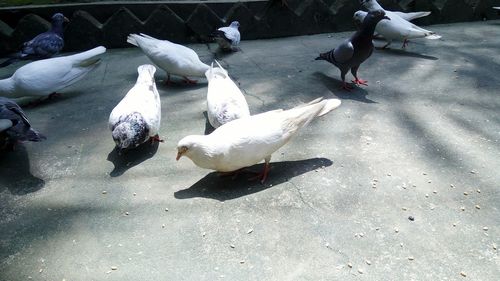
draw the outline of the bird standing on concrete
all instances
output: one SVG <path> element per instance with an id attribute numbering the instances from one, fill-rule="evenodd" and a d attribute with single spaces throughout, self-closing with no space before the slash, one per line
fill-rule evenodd
<path id="1" fill-rule="evenodd" d="M 238 29 L 240 25 L 238 21 L 233 21 L 229 26 L 225 27 L 218 28 L 212 35 L 222 50 L 227 51 L 237 51 L 241 36 Z"/>
<path id="2" fill-rule="evenodd" d="M 38 35 L 31 40 L 24 43 L 21 51 L 12 55 L 12 57 L 0 64 L 0 67 L 4 67 L 19 60 L 33 60 L 49 58 L 60 52 L 64 46 L 63 27 L 63 23 L 70 21 L 60 13 L 55 13 L 52 17 L 51 29 Z"/>
<path id="3" fill-rule="evenodd" d="M 249 108 L 246 100 L 240 89 L 238 87 L 230 78 L 227 71 L 216 61 L 219 67 L 213 68 L 213 63 L 210 68 L 206 73 L 206 76 L 208 81 L 207 102 L 207 112 L 209 123 L 215 128 L 217 128 L 224 124 L 236 119 L 250 116 Z"/>
<path id="4" fill-rule="evenodd" d="M 389 19 L 385 16 L 385 12 L 381 10 L 377 10 L 368 13 L 363 22 L 360 29 L 353 35 L 349 39 L 345 40 L 342 44 L 330 51 L 319 55 L 315 60 L 325 60 L 333 64 L 339 68 L 341 72 L 341 76 L 343 84 L 342 88 L 349 91 L 353 87 L 345 82 L 345 76 L 349 69 L 355 78 L 352 82 L 358 85 L 367 85 L 367 81 L 358 78 L 357 73 L 359 66 L 367 59 L 371 56 L 374 47 L 372 41 L 376 24 L 383 19 Z"/>
<path id="5" fill-rule="evenodd" d="M 155 82 L 154 75 L 156 68 L 152 65 L 140 65 L 137 70 L 139 74 L 135 85 L 111 112 L 108 123 L 109 127 L 112 132 L 112 136 L 118 148 L 123 149 L 135 148 L 148 140 L 162 142 L 158 135 L 161 118 L 161 103 Z"/>
<path id="6" fill-rule="evenodd" d="M 178 160 L 183 156 L 188 156 L 198 167 L 215 170 L 221 172 L 232 172 L 258 163 L 265 159 L 265 166 L 263 171 L 259 176 L 262 183 L 266 180 L 269 169 L 270 155 L 287 143 L 301 128 L 305 126 L 316 117 L 323 115 L 338 107 L 341 102 L 337 99 L 331 99 L 325 100 L 317 99 L 307 104 L 299 106 L 289 110 L 275 110 L 256 115 L 241 118 L 224 124 L 209 135 L 190 135 L 179 141 L 177 147 L 178 152 L 176 159 Z"/>
<path id="7" fill-rule="evenodd" d="M 13 101 L 4 97 L 0 97 L 0 149 L 7 147 L 13 148 L 18 142 L 27 141 L 39 142 L 47 138 L 32 128 L 23 110 Z"/>
<path id="8" fill-rule="evenodd" d="M 205 73 L 209 68 L 209 66 L 201 61 L 195 51 L 185 46 L 173 43 L 167 40 L 160 40 L 144 34 L 130 34 L 127 39 L 127 42 L 140 48 L 153 63 L 167 72 L 167 78 L 164 83 L 170 84 L 170 74 L 182 76 L 187 83 L 194 84 L 198 82 L 195 80 L 190 80 L 187 76 L 204 77 Z"/>
<path id="9" fill-rule="evenodd" d="M 0 96 L 15 98 L 29 96 L 38 96 L 40 97 L 47 96 L 73 84 L 81 79 L 89 72 L 97 67 L 100 60 L 97 56 L 105 52 L 107 49 L 101 46 L 90 50 L 72 55 L 46 59 L 32 62 L 21 67 L 9 78 L 0 80 Z"/>
<path id="10" fill-rule="evenodd" d="M 385 11 L 387 17 L 391 20 L 381 20 L 376 26 L 376 32 L 387 40 L 387 44 L 381 48 L 386 48 L 391 44 L 393 40 L 399 41 L 403 41 L 402 49 L 406 47 L 409 39 L 420 38 L 435 39 L 439 39 L 442 37 L 433 32 L 417 26 L 408 20 L 424 15 L 431 12 L 420 12 L 407 14 L 399 12 Z M 378 4 L 376 0 L 360 0 L 360 2 L 368 11 L 383 10 L 383 8 Z M 354 15 L 354 21 L 359 23 L 362 22 L 367 13 L 362 11 L 357 11 Z"/>

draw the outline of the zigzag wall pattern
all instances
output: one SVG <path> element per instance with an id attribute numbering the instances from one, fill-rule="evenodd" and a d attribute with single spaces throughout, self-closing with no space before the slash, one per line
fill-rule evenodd
<path id="1" fill-rule="evenodd" d="M 234 20 L 240 21 L 243 39 L 256 39 L 342 31 L 354 29 L 351 18 L 354 12 L 360 8 L 358 0 L 288 0 L 288 6 L 282 6 L 279 0 L 224 3 L 210 3 L 202 2 L 178 3 L 166 2 L 137 4 L 131 3 L 91 4 L 32 7 L 14 9 L 4 8 L 0 9 L 0 54 L 6 54 L 15 51 L 23 42 L 48 29 L 51 24 L 47 21 L 54 12 L 62 12 L 70 18 L 65 30 L 65 51 L 75 51 L 87 49 L 100 45 L 110 48 L 129 47 L 125 40 L 129 33 L 143 32 L 152 36 L 181 43 L 206 41 L 213 30 Z M 407 11 L 428 10 L 433 11 L 430 16 L 420 19 L 417 24 L 429 24 L 490 19 L 499 19 L 500 17 L 491 7 L 496 5 L 500 7 L 500 0 L 378 0 L 386 9 Z"/>

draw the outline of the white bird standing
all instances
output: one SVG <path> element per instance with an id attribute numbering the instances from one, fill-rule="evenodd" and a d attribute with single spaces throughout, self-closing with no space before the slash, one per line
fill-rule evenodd
<path id="1" fill-rule="evenodd" d="M 178 152 L 176 159 L 178 160 L 183 156 L 188 156 L 198 167 L 215 170 L 221 172 L 232 172 L 258 163 L 265 159 L 265 166 L 263 171 L 260 175 L 262 184 L 266 179 L 269 169 L 270 155 L 287 143 L 291 138 L 297 134 L 298 130 L 305 126 L 316 117 L 323 115 L 338 107 L 341 102 L 337 99 L 331 99 L 323 100 L 319 98 L 307 104 L 287 110 L 275 110 L 235 120 L 223 125 L 208 135 L 193 135 L 187 136 L 179 141 L 177 147 Z"/>
<path id="2" fill-rule="evenodd" d="M 126 95 L 112 111 L 110 115 L 108 125 L 112 132 L 112 136 L 118 148 L 123 149 L 134 148 L 149 140 L 163 142 L 158 136 L 161 118 L 161 104 L 158 91 L 155 84 L 154 75 L 156 68 L 152 65 L 140 65 L 137 70 L 139 74 L 135 86 L 130 89 Z"/>
<path id="3" fill-rule="evenodd" d="M 12 98 L 35 96 L 43 97 L 56 92 L 75 83 L 80 80 L 88 73 L 97 67 L 100 60 L 97 56 L 105 52 L 106 48 L 100 46 L 90 50 L 72 55 L 46 59 L 33 62 L 27 64 L 18 69 L 10 78 L 0 80 L 0 96 Z"/>
<path id="4" fill-rule="evenodd" d="M 184 78 L 187 83 L 194 84 L 198 82 L 195 80 L 190 80 L 187 76 L 203 77 L 209 66 L 201 61 L 195 51 L 185 46 L 173 43 L 167 40 L 160 40 L 141 33 L 140 35 L 136 34 L 130 34 L 127 39 L 127 42 L 140 48 L 151 61 L 167 73 L 167 78 L 165 83 L 170 83 L 170 74 L 181 76 Z"/>
<path id="5" fill-rule="evenodd" d="M 399 41 L 403 41 L 402 49 L 406 47 L 408 43 L 408 39 L 422 38 L 433 39 L 438 39 L 442 37 L 434 33 L 435 32 L 424 29 L 408 21 L 409 20 L 424 16 L 430 14 L 430 12 L 425 12 L 407 13 L 387 11 L 382 8 L 377 2 L 376 0 L 360 0 L 360 2 L 368 11 L 383 10 L 386 12 L 386 16 L 391 20 L 383 20 L 378 23 L 375 30 L 378 34 L 383 36 L 387 40 L 387 44 L 381 48 L 386 48 L 391 44 L 393 40 Z M 367 13 L 363 11 L 357 11 L 354 15 L 353 20 L 358 23 L 362 22 Z"/>
<path id="6" fill-rule="evenodd" d="M 238 46 L 240 42 L 241 37 L 240 33 L 238 29 L 240 25 L 238 21 L 233 21 L 229 26 L 220 28 L 212 34 L 216 41 L 219 45 L 222 50 L 229 51 L 238 51 Z"/>
<path id="7" fill-rule="evenodd" d="M 213 69 L 213 62 L 210 68 L 205 74 L 208 80 L 207 103 L 207 113 L 210 124 L 215 128 L 217 128 L 224 124 L 233 120 L 245 117 L 250 116 L 249 108 L 246 100 L 240 89 L 238 87 L 230 78 L 227 71 L 216 61 L 219 67 Z"/>

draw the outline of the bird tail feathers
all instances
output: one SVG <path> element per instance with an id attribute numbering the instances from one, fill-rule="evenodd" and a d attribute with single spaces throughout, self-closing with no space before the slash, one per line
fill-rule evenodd
<path id="1" fill-rule="evenodd" d="M 217 63 L 218 67 L 214 68 L 212 63 L 210 67 L 205 73 L 205 75 L 208 81 L 210 82 L 214 77 L 219 76 L 226 78 L 228 77 L 228 73 L 227 70 L 224 69 L 217 60 L 214 61 Z"/>
<path id="2" fill-rule="evenodd" d="M 323 101 L 324 105 L 322 109 L 318 115 L 316 116 L 322 116 L 326 114 L 335 109 L 341 105 L 341 101 L 338 99 L 328 99 Z"/>
<path id="3" fill-rule="evenodd" d="M 440 39 L 443 37 L 437 34 L 430 34 L 428 35 L 424 38 L 432 40 Z"/>
<path id="4" fill-rule="evenodd" d="M 43 140 L 46 140 L 46 137 L 32 128 L 30 128 L 26 133 L 26 140 L 35 142 L 39 142 Z"/>
<path id="5" fill-rule="evenodd" d="M 83 67 L 87 67 L 95 64 L 99 62 L 100 60 L 101 59 L 95 57 L 97 56 L 104 53 L 106 51 L 106 47 L 100 46 L 90 50 L 71 56 L 74 60 L 76 65 Z"/>
<path id="6" fill-rule="evenodd" d="M 154 75 L 156 71 L 156 67 L 150 64 L 146 64 L 138 67 L 137 70 L 139 74 L 138 76 L 137 83 L 142 82 L 150 84 L 153 83 L 154 85 Z"/>
<path id="7" fill-rule="evenodd" d="M 133 45 L 138 47 L 138 45 L 136 37 L 140 36 L 136 34 L 129 34 L 127 38 L 127 42 Z"/>

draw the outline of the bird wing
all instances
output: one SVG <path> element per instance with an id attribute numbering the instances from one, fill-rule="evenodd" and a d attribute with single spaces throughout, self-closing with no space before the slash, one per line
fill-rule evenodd
<path id="1" fill-rule="evenodd" d="M 410 21 L 419 18 L 427 16 L 431 14 L 431 12 L 430 11 L 412 12 L 406 13 L 404 12 L 394 11 L 389 12 L 397 15 L 405 20 Z M 386 13 L 388 12 L 390 11 L 386 11 Z"/>
<path id="2" fill-rule="evenodd" d="M 335 61 L 340 63 L 344 63 L 351 59 L 353 56 L 354 52 L 354 48 L 352 43 L 350 40 L 346 40 L 340 45 L 334 49 L 334 57 Z"/>
<path id="3" fill-rule="evenodd" d="M 53 32 L 46 32 L 41 34 L 40 34 L 31 40 L 27 42 L 23 45 L 22 53 L 26 55 L 37 56 L 43 58 L 50 57 L 58 53 L 64 46 L 64 42 L 63 38 Z"/>
<path id="4" fill-rule="evenodd" d="M 240 41 L 240 33 L 237 29 L 230 27 L 222 27 L 218 29 L 220 32 L 221 30 L 224 35 L 224 36 L 228 41 L 234 45 L 238 44 Z"/>
<path id="5" fill-rule="evenodd" d="M 16 103 L 11 100 L 2 97 L 0 100 L 0 119 L 8 119 L 12 121 L 14 121 L 14 125 L 18 123 L 18 122 L 22 122 L 28 126 L 29 127 L 31 126 L 23 110 Z"/>
<path id="6" fill-rule="evenodd" d="M 20 94 L 37 95 L 45 95 L 62 89 L 81 79 L 89 72 L 98 66 L 100 60 L 97 56 L 105 52 L 105 48 L 101 46 L 90 50 L 69 56 L 46 59 L 33 62 L 25 65 L 17 70 L 12 77 L 17 88 L 20 89 Z"/>
<path id="7" fill-rule="evenodd" d="M 13 124 L 11 120 L 7 119 L 0 119 L 0 132 L 2 132 L 7 129 L 13 126 Z"/>
<path id="8" fill-rule="evenodd" d="M 209 121 L 216 128 L 223 124 L 233 120 L 248 116 L 250 115 L 247 102 L 240 90 L 236 85 L 229 77 L 218 76 L 211 79 L 209 83 L 207 95 L 207 105 Z M 214 70 L 220 69 L 218 67 Z"/>
<path id="9" fill-rule="evenodd" d="M 175 74 L 181 74 L 174 72 L 181 70 L 190 70 L 204 63 L 199 58 L 195 51 L 185 46 L 173 43 L 167 40 L 160 40 L 144 34 L 136 35 L 138 34 L 131 34 L 128 39 L 129 43 L 139 46 L 146 55 L 156 64 L 168 72 L 172 71 Z"/>

